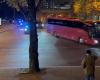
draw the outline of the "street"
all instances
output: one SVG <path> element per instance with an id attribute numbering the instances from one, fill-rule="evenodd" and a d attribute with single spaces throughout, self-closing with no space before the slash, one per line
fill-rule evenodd
<path id="1" fill-rule="evenodd" d="M 83 45 L 75 42 L 74 41 L 66 40 L 61 38 L 57 38 L 51 35 L 44 30 L 40 30 L 39 32 L 38 30 L 39 50 L 39 61 L 40 67 L 51 67 L 68 66 L 80 66 L 83 55 L 84 57 L 85 51 L 85 50 L 89 48 L 90 46 Z M 5 68 L 9 69 L 10 68 L 28 68 L 29 64 L 29 57 L 28 53 L 29 43 L 29 35 L 24 34 L 24 33 L 16 28 L 16 26 L 12 26 L 13 28 L 1 33 L 0 34 L 0 69 L 5 69 Z M 96 63 L 97 66 L 100 66 L 100 59 L 98 59 Z M 7 28 L 9 28 L 8 26 Z"/>
<path id="2" fill-rule="evenodd" d="M 0 0 L 0 80 L 83 80 L 90 77 L 90 79 L 95 78 L 95 80 L 99 80 L 100 78 L 100 0 Z M 82 60 L 86 55 L 86 50 L 91 49 L 90 53 L 97 55 L 96 64 L 89 56 L 89 60 L 88 62 L 86 57 L 86 66 L 84 63 L 84 68 L 81 64 Z M 88 66 L 93 71 L 91 67 L 93 65 L 96 67 L 93 67 L 94 71 L 93 75 L 88 75 L 88 73 L 93 73 L 89 70 Z M 74 40 L 78 41 L 77 42 L 73 41 Z M 39 66 L 38 64 L 37 60 L 38 62 L 39 60 Z M 88 71 L 83 71 L 86 69 Z M 36 30 L 36 26 L 37 28 L 37 33 Z M 38 61 L 37 59 L 38 56 Z M 30 60 L 31 57 L 31 62 Z"/>

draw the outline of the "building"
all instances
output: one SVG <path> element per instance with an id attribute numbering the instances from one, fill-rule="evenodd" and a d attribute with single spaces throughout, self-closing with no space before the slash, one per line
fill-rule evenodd
<path id="1" fill-rule="evenodd" d="M 40 8 L 46 9 L 50 8 L 48 9 L 56 9 L 54 8 L 59 9 L 69 9 L 71 5 L 73 0 L 42 0 Z"/>

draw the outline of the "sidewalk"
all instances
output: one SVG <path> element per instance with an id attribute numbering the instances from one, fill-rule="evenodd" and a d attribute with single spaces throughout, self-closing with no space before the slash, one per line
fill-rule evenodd
<path id="1" fill-rule="evenodd" d="M 84 76 L 83 72 L 80 67 L 61 67 L 55 68 L 51 67 L 53 68 L 46 68 L 40 73 L 26 74 L 18 74 L 22 72 L 22 70 L 20 69 L 4 69 L 0 70 L 0 80 L 84 80 Z M 98 67 L 96 67 L 96 74 L 95 72 L 96 76 L 96 80 L 100 80 L 100 74 L 99 76 L 100 72 L 100 68 Z"/>
<path id="2" fill-rule="evenodd" d="M 7 24 L 9 25 L 4 25 L 0 26 L 0 33 L 10 30 L 15 28 L 15 25 L 13 24 Z"/>

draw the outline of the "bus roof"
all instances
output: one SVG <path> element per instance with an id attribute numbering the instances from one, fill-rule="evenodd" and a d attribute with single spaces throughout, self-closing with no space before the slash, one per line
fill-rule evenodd
<path id="1" fill-rule="evenodd" d="M 64 20 L 77 22 L 80 22 L 90 27 L 92 26 L 92 22 L 90 25 L 90 23 L 81 21 L 79 18 L 71 18 L 67 17 L 63 18 L 55 17 L 51 17 L 47 19 L 51 19 Z"/>
<path id="2" fill-rule="evenodd" d="M 66 18 L 57 17 L 53 18 L 55 17 L 52 17 L 48 19 L 53 19 L 64 20 L 74 21 L 83 22 L 78 18 L 74 18 L 64 17 Z"/>

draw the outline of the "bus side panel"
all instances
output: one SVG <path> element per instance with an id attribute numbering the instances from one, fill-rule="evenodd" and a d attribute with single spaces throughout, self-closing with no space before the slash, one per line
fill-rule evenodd
<path id="1" fill-rule="evenodd" d="M 64 30 L 65 34 L 67 34 L 65 38 L 71 39 L 72 40 L 79 41 L 80 36 L 82 39 L 84 39 L 85 43 L 89 45 L 94 45 L 95 44 L 93 39 L 90 38 L 88 34 L 89 33 L 81 29 L 75 28 L 77 29 L 73 28 L 68 28 L 70 27 L 64 29 L 65 31 Z"/>
<path id="2" fill-rule="evenodd" d="M 74 40 L 75 41 L 79 41 L 79 37 L 80 38 L 84 39 L 85 44 L 92 45 L 94 45 L 95 44 L 93 39 L 90 38 L 88 34 L 89 33 L 81 29 L 75 28 L 77 29 L 73 28 L 62 26 L 61 28 L 63 28 L 63 30 L 61 34 L 62 34 L 61 37 L 68 39 Z M 62 29 L 58 29 L 60 30 Z"/>
<path id="3" fill-rule="evenodd" d="M 72 40 L 77 41 L 79 41 L 79 37 L 83 38 L 84 39 L 86 44 L 93 45 L 94 43 L 94 42 L 90 37 L 89 39 L 88 32 L 85 31 L 81 29 L 76 28 L 75 30 L 75 28 L 71 28 L 63 26 L 56 25 L 48 24 L 48 27 L 47 28 L 48 32 L 54 35 L 55 34 L 60 37 Z"/>
<path id="4" fill-rule="evenodd" d="M 55 32 L 57 36 L 62 37 L 64 37 L 64 28 L 60 26 L 56 25 L 54 27 L 54 32 Z"/>
<path id="5" fill-rule="evenodd" d="M 75 28 L 77 29 L 73 28 L 68 28 L 70 27 L 64 29 L 66 30 L 63 32 L 66 32 L 68 31 L 69 34 L 65 36 L 67 37 L 68 35 L 70 39 L 77 41 L 80 39 L 78 38 L 81 38 L 85 40 L 87 43 L 87 41 L 92 42 L 90 41 L 91 39 L 88 34 L 89 33 L 81 29 Z"/>
<path id="6" fill-rule="evenodd" d="M 64 29 L 63 28 L 57 25 L 48 24 L 47 31 L 51 34 L 55 35 L 55 34 L 60 37 L 63 37 L 64 33 L 63 35 Z"/>
<path id="7" fill-rule="evenodd" d="M 80 38 L 78 37 L 82 37 L 84 40 L 87 36 L 88 38 L 87 32 L 86 32 L 83 30 L 75 28 L 77 29 L 73 28 L 71 28 L 63 26 L 55 26 L 54 30 L 56 33 L 57 34 L 61 37 L 68 39 L 71 39 L 76 41 Z"/>

